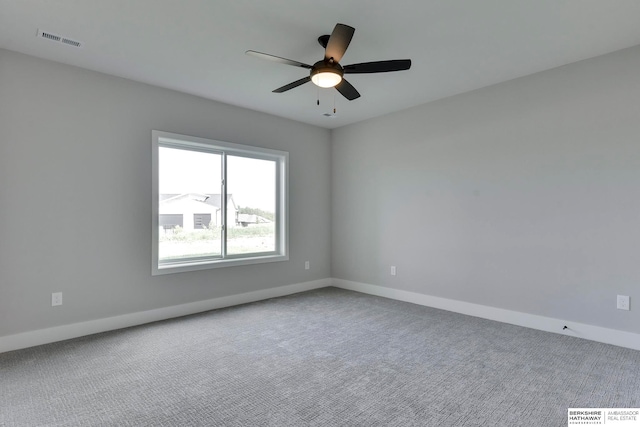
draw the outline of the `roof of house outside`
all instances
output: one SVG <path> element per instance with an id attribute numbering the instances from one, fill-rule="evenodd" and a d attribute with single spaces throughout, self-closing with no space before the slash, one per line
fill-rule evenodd
<path id="1" fill-rule="evenodd" d="M 195 201 L 207 204 L 215 207 L 220 208 L 221 204 L 221 194 L 188 193 L 177 193 L 173 194 L 160 194 L 159 196 L 160 203 L 170 203 L 170 202 L 186 198 Z M 227 194 L 227 206 L 237 209 L 235 202 L 232 194 Z"/>

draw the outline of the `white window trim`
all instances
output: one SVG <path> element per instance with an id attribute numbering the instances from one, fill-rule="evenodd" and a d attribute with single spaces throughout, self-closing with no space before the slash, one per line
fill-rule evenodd
<path id="1" fill-rule="evenodd" d="M 289 253 L 288 226 L 289 222 L 288 207 L 288 152 L 183 135 L 160 131 L 152 130 L 152 137 L 152 275 L 159 275 L 216 268 L 284 261 L 289 260 Z M 160 264 L 159 259 L 159 148 L 163 146 L 169 146 L 173 143 L 178 148 L 187 146 L 196 149 L 200 148 L 204 151 L 223 151 L 229 154 L 249 154 L 253 157 L 275 160 L 278 166 L 276 199 L 278 212 L 276 230 L 276 250 L 274 254 L 258 254 L 253 256 L 239 255 L 222 259 L 201 259 L 189 261 Z"/>

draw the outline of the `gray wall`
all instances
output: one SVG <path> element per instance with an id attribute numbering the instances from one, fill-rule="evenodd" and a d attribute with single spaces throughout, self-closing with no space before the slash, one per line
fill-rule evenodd
<path id="1" fill-rule="evenodd" d="M 6 51 L 0 49 L 0 336 L 77 322 L 135 312 L 330 277 L 330 131 L 180 93 Z M 151 133 L 153 129 L 288 151 L 290 155 L 290 261 L 151 277 Z M 64 306 L 51 308 L 51 295 L 55 290 L 64 292 Z M 305 260 L 311 260 L 311 270 L 304 271 Z"/>
<path id="2" fill-rule="evenodd" d="M 637 47 L 443 100 L 340 129 L 334 132 L 160 88 L 0 50 L 0 336 L 329 277 L 333 277 L 640 333 L 640 310 L 635 309 L 640 279 L 640 51 Z M 153 277 L 150 273 L 151 129 L 290 151 L 291 261 Z M 615 294 L 632 295 L 631 312 L 615 310 Z M 50 293 L 64 291 L 64 306 L 51 308 Z M 389 276 L 389 265 L 398 265 L 398 276 Z M 304 260 L 311 260 L 312 270 L 304 271 Z"/>
<path id="3" fill-rule="evenodd" d="M 332 132 L 332 277 L 622 330 L 640 334 L 640 287 L 640 72 L 640 46 L 511 81 L 365 122 L 340 128 Z M 631 295 L 631 312 L 616 310 L 616 294 Z M 389 276 L 389 265 L 397 265 L 397 277 Z"/>

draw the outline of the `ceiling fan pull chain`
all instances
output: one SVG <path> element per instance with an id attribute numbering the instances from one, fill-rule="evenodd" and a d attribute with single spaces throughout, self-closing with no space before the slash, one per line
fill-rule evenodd
<path id="1" fill-rule="evenodd" d="M 336 112 L 336 102 L 335 91 L 333 94 L 333 113 L 335 116 Z"/>
<path id="2" fill-rule="evenodd" d="M 317 87 L 317 103 L 318 107 L 320 105 L 319 96 L 319 87 Z"/>

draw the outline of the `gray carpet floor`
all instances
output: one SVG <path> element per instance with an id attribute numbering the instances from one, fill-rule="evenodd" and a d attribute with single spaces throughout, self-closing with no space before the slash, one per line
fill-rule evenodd
<path id="1" fill-rule="evenodd" d="M 0 354 L 0 425 L 5 426 L 389 426 L 567 426 L 567 407 L 640 407 L 640 352 L 333 288 L 323 289 L 87 337 Z"/>

